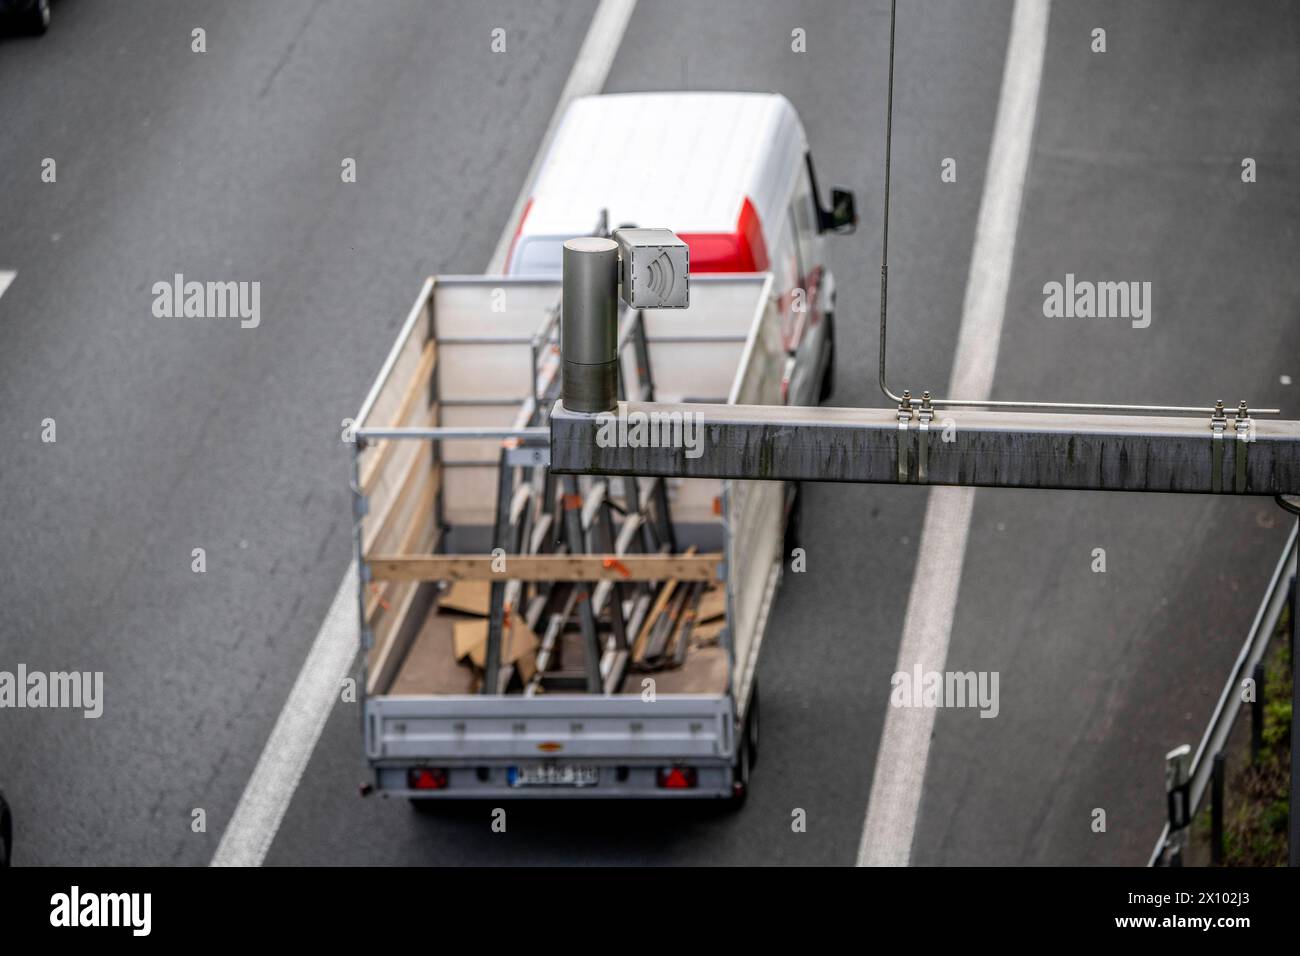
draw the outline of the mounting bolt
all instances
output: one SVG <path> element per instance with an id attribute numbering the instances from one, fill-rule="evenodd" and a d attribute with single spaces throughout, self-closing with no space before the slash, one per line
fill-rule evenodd
<path id="1" fill-rule="evenodd" d="M 1240 420 L 1248 419 L 1250 417 L 1246 400 L 1242 400 L 1239 404 L 1237 412 L 1237 419 Z"/>
<path id="2" fill-rule="evenodd" d="M 1217 400 L 1211 418 L 1211 429 L 1218 432 L 1226 427 L 1226 415 L 1223 400 Z"/>

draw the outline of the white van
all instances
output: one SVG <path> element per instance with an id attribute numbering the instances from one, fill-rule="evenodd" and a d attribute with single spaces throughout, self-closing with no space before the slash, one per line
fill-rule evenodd
<path id="1" fill-rule="evenodd" d="M 852 232 L 856 224 L 854 196 L 847 189 L 833 189 L 830 209 L 822 205 L 804 129 L 790 101 L 774 93 L 614 93 L 577 99 L 569 107 L 533 183 L 508 256 L 509 275 L 559 277 L 563 241 L 589 232 L 603 216 L 610 229 L 631 225 L 669 228 L 689 244 L 691 274 L 772 272 L 782 320 L 782 338 L 789 357 L 783 389 L 788 404 L 815 404 L 829 395 L 832 387 L 834 280 L 825 260 L 823 234 Z M 810 385 L 821 378 L 820 395 Z"/>

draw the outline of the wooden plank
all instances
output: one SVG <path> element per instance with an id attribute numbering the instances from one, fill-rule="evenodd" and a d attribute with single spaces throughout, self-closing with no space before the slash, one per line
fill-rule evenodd
<path id="1" fill-rule="evenodd" d="M 643 661 L 654 624 L 668 605 L 676 585 L 676 579 L 669 581 L 661 588 L 642 625 L 632 647 L 632 661 L 639 664 Z"/>
<path id="2" fill-rule="evenodd" d="M 661 614 L 666 611 L 681 577 L 673 575 L 660 589 L 655 601 L 650 610 L 633 645 L 632 659 L 636 663 L 642 663 L 645 659 L 652 632 Z M 694 554 L 696 547 L 692 545 L 685 557 L 700 557 Z"/>
<path id="3" fill-rule="evenodd" d="M 433 550 L 439 534 L 434 518 L 434 510 L 439 483 L 440 468 L 435 466 L 431 480 L 425 483 L 412 511 L 405 513 L 405 529 L 394 527 L 393 531 L 402 530 L 397 546 L 402 553 L 427 553 Z M 367 590 L 366 619 L 373 626 L 373 619 L 379 606 L 390 603 L 397 582 L 372 580 Z M 384 540 L 393 535 L 385 533 Z"/>
<path id="4" fill-rule="evenodd" d="M 491 555 L 376 555 L 367 560 L 373 580 L 413 581 L 424 580 L 491 580 L 552 581 L 718 581 L 722 558 L 721 553 L 679 555 L 663 554 L 648 555 L 582 554 L 506 555 L 504 571 L 495 571 L 493 565 L 497 560 Z"/>
<path id="5" fill-rule="evenodd" d="M 661 665 L 670 645 L 671 640 L 681 626 L 687 604 L 699 582 L 679 586 L 679 582 L 675 581 L 668 585 L 675 587 L 673 598 L 655 623 L 651 631 L 649 640 L 645 647 L 643 662 L 655 666 Z"/>
<path id="6" fill-rule="evenodd" d="M 687 595 L 683 602 L 683 608 L 666 643 L 664 656 L 678 666 L 685 658 L 690 636 L 696 623 L 699 604 L 705 585 L 699 582 L 692 582 L 687 588 Z"/>
<path id="7" fill-rule="evenodd" d="M 416 597 L 420 590 L 420 585 L 408 585 L 396 598 L 396 608 L 392 611 L 385 609 L 381 620 L 374 632 L 374 642 L 368 654 L 367 683 L 367 693 L 374 694 L 380 688 L 389 686 L 406 654 L 407 646 L 398 637 L 402 626 L 411 612 Z"/>
<path id="8" fill-rule="evenodd" d="M 389 356 L 385 360 L 380 373 L 382 377 L 377 383 L 378 390 L 369 408 L 357 424 L 362 428 L 371 423 L 390 423 L 397 404 L 418 363 L 424 345 L 430 338 L 433 301 L 432 293 L 436 287 L 436 278 L 429 277 L 402 325 L 398 340 Z"/>
<path id="9" fill-rule="evenodd" d="M 440 483 L 441 470 L 433 465 L 428 444 L 423 442 L 411 442 L 415 454 L 406 456 L 405 469 L 395 493 L 388 498 L 381 508 L 375 510 L 373 498 L 371 513 L 364 517 L 362 540 L 363 554 L 368 555 L 378 550 L 386 550 L 393 547 L 401 548 L 400 541 L 406 536 L 412 517 L 410 506 L 413 500 L 425 498 L 426 485 Z"/>
<path id="10" fill-rule="evenodd" d="M 392 426 L 402 426 L 408 424 L 407 419 L 421 394 L 425 395 L 426 410 L 429 404 L 429 383 L 436 355 L 436 345 L 432 339 L 425 343 L 412 379 L 406 386 L 392 422 L 367 422 L 371 427 Z M 371 446 L 375 451 L 363 464 L 360 480 L 363 495 L 369 496 L 372 492 L 374 484 L 393 452 L 398 439 L 384 439 Z M 418 424 L 429 424 L 426 416 Z"/>
<path id="11" fill-rule="evenodd" d="M 368 657 L 370 664 L 368 688 L 372 693 L 375 687 L 387 686 L 405 655 L 405 642 L 396 640 L 412 611 L 413 600 L 423 586 L 418 582 L 372 581 L 367 588 L 365 608 L 367 625 L 370 629 L 373 641 Z M 394 534 L 400 534 L 402 550 L 427 553 L 433 550 L 440 534 L 434 510 L 439 481 L 440 468 L 423 472 L 429 476 L 413 511 L 404 510 L 391 529 Z"/>

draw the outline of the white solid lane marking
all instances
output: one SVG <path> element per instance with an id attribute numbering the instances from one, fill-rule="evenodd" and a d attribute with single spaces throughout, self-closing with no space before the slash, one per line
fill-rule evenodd
<path id="1" fill-rule="evenodd" d="M 0 270 L 0 296 L 2 296 L 16 276 L 16 272 L 12 271 Z"/>
<path id="2" fill-rule="evenodd" d="M 356 567 L 351 565 L 342 582 L 212 859 L 212 866 L 231 865 L 256 866 L 263 862 L 332 709 L 340 697 L 342 680 L 347 676 L 359 646 Z M 488 268 L 488 273 L 500 272 L 526 198 L 526 192 L 566 105 L 575 97 L 597 93 L 602 89 L 636 0 L 601 0 L 529 173 Z"/>
<path id="3" fill-rule="evenodd" d="M 327 721 L 334 703 L 340 699 L 343 679 L 347 676 L 358 647 L 357 573 L 355 563 L 349 567 L 231 819 L 210 864 L 214 866 L 256 866 L 262 863 Z"/>
<path id="4" fill-rule="evenodd" d="M 1013 11 L 1001 89 L 966 288 L 949 396 L 966 399 L 989 399 L 996 366 L 1024 188 L 1027 176 L 1048 28 L 1050 0 L 1017 0 Z M 946 486 L 930 490 L 895 672 L 944 670 L 976 489 Z M 858 854 L 858 866 L 909 864 L 936 712 L 933 708 L 888 706 Z"/>

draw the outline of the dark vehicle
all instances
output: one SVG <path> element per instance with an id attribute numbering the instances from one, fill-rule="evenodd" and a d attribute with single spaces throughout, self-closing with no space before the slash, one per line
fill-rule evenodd
<path id="1" fill-rule="evenodd" d="M 41 35 L 47 31 L 50 21 L 50 0 L 0 0 L 0 19 L 8 28 L 35 35 Z"/>
<path id="2" fill-rule="evenodd" d="M 0 868 L 8 867 L 11 861 L 12 841 L 12 818 L 9 807 L 2 794 L 0 794 Z"/>

